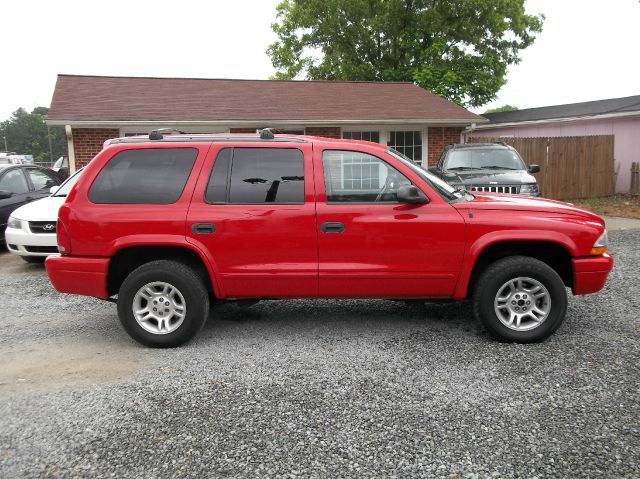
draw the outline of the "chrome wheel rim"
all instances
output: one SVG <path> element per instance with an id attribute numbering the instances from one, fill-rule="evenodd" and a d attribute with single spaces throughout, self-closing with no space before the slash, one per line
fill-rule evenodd
<path id="1" fill-rule="evenodd" d="M 146 284 L 139 289 L 135 295 L 133 301 L 132 308 L 134 316 L 138 324 L 146 331 L 153 334 L 168 334 L 178 329 L 184 320 L 186 312 L 186 304 L 182 293 L 174 286 L 166 282 L 158 281 Z"/>
<path id="2" fill-rule="evenodd" d="M 506 282 L 499 288 L 494 301 L 495 312 L 501 323 L 510 329 L 517 331 L 527 331 L 539 327 L 548 317 L 551 307 L 551 297 L 545 286 L 535 279 L 527 277 L 517 277 Z"/>

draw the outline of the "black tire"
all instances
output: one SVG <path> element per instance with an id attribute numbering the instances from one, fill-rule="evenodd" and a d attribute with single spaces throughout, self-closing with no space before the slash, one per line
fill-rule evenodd
<path id="1" fill-rule="evenodd" d="M 46 257 L 34 256 L 21 256 L 22 260 L 26 262 L 26 263 L 35 264 L 43 264 L 45 261 Z"/>
<path id="2" fill-rule="evenodd" d="M 551 335 L 563 322 L 566 314 L 567 304 L 567 293 L 564 283 L 556 271 L 545 263 L 532 257 L 520 256 L 511 256 L 497 261 L 489 265 L 477 280 L 477 285 L 473 297 L 473 307 L 475 315 L 494 338 L 506 342 L 531 343 L 543 341 Z M 510 280 L 519 277 L 531 278 L 542 284 L 547 291 L 550 298 L 550 306 L 547 316 L 538 326 L 526 331 L 519 331 L 511 329 L 501 322 L 494 307 L 494 302 L 502 286 Z"/>
<path id="3" fill-rule="evenodd" d="M 195 271 L 182 263 L 168 260 L 157 260 L 142 265 L 129 274 L 121 285 L 118 296 L 117 306 L 119 318 L 124 328 L 131 337 L 145 346 L 163 348 L 170 348 L 182 345 L 198 333 L 207 319 L 209 310 L 209 300 L 207 291 L 201 279 Z M 182 323 L 173 331 L 163 334 L 150 332 L 144 329 L 135 318 L 133 310 L 135 296 L 142 287 L 152 282 L 165 282 L 176 288 L 183 296 L 186 309 Z"/>

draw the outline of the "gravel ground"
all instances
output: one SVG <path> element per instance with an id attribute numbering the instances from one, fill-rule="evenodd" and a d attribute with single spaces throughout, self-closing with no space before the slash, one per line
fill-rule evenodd
<path id="1" fill-rule="evenodd" d="M 567 320 L 553 337 L 539 345 L 511 345 L 492 342 L 476 323 L 468 303 L 419 305 L 368 300 L 263 302 L 246 310 L 233 304 L 218 307 L 199 338 L 177 350 L 148 350 L 132 342 L 119 326 L 114 305 L 87 298 L 60 295 L 52 290 L 41 267 L 23 264 L 5 254 L 0 257 L 0 477 L 358 477 L 640 477 L 639 340 L 640 230 L 610 234 L 617 265 L 605 289 L 597 295 L 571 298 Z"/>

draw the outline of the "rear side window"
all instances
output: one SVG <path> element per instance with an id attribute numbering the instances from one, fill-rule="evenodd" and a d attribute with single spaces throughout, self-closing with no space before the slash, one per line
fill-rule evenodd
<path id="1" fill-rule="evenodd" d="M 227 148 L 220 151 L 215 161 L 205 195 L 205 200 L 210 203 L 251 204 L 273 203 L 278 204 L 304 203 L 304 161 L 302 152 L 298 149 L 280 148 Z"/>
<path id="2" fill-rule="evenodd" d="M 170 149 L 150 149 L 126 150 L 118 153 L 110 160 L 98 175 L 91 187 L 89 193 L 89 198 L 93 203 L 114 204 L 168 204 L 176 202 L 184 188 L 197 156 L 197 149 L 189 148 L 172 148 Z"/>

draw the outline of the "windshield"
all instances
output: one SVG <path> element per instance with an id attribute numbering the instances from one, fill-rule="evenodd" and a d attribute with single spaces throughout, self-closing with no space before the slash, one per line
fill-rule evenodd
<path id="1" fill-rule="evenodd" d="M 444 170 L 484 169 L 524 170 L 525 167 L 523 162 L 517 153 L 513 150 L 504 149 L 478 148 L 466 148 L 468 149 L 451 150 L 447 155 Z"/>
<path id="2" fill-rule="evenodd" d="M 57 197 L 66 197 L 71 189 L 75 184 L 80 175 L 83 170 L 83 167 L 74 174 L 68 178 L 52 196 Z"/>
<path id="3" fill-rule="evenodd" d="M 415 163 L 409 158 L 401 153 L 392 148 L 391 148 L 386 152 L 394 157 L 410 168 L 435 189 L 446 199 L 451 200 L 463 198 L 463 193 L 457 190 L 447 183 Z"/>

